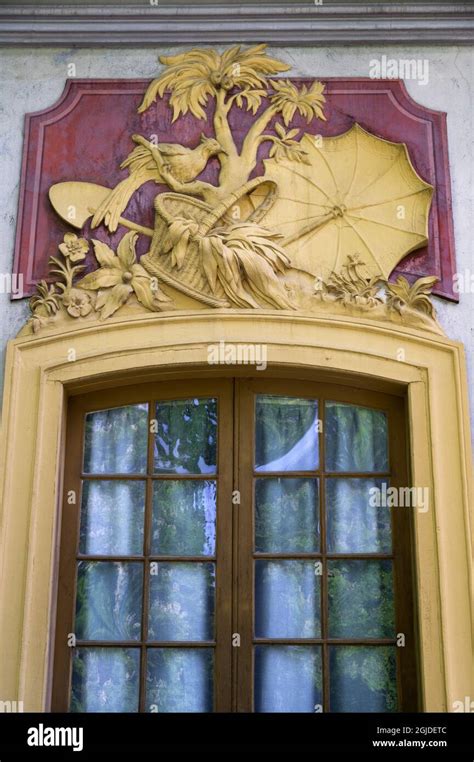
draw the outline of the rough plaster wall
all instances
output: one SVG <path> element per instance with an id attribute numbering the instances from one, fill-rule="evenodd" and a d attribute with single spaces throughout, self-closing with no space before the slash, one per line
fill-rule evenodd
<path id="1" fill-rule="evenodd" d="M 437 47 L 415 48 L 397 46 L 371 47 L 348 47 L 288 49 L 273 49 L 273 53 L 293 66 L 292 75 L 323 77 L 328 76 L 369 76 L 369 61 L 383 54 L 392 58 L 420 58 L 429 60 L 429 83 L 423 86 L 414 81 L 406 81 L 409 93 L 417 102 L 431 108 L 448 112 L 448 130 L 454 214 L 454 224 L 458 271 L 474 270 L 472 233 L 474 210 L 474 117 L 473 104 L 474 48 Z M 178 47 L 164 50 L 115 49 L 33 50 L 1 49 L 0 54 L 1 87 L 0 92 L 0 154 L 1 160 L 0 203 L 0 273 L 10 273 L 12 264 L 19 186 L 24 114 L 46 108 L 55 102 L 63 92 L 68 63 L 75 63 L 77 77 L 151 78 L 157 74 L 157 54 L 177 52 Z M 472 336 L 474 328 L 474 293 L 461 295 L 460 305 L 436 299 L 439 319 L 448 336 L 464 343 L 467 355 L 472 410 L 474 410 L 474 365 Z M 27 316 L 27 305 L 25 301 L 10 302 L 8 295 L 0 294 L 0 386 L 3 386 L 3 369 L 6 342 L 17 333 Z"/>

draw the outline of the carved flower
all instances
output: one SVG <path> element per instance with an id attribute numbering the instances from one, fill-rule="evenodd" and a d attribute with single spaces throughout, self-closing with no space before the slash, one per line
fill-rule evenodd
<path id="1" fill-rule="evenodd" d="M 105 289 L 98 296 L 95 306 L 100 313 L 101 318 L 105 319 L 117 311 L 125 303 L 133 292 L 139 301 L 147 308 L 155 311 L 161 309 L 160 302 L 171 302 L 170 298 L 163 294 L 157 287 L 153 289 L 153 281 L 143 266 L 136 262 L 136 241 L 138 237 L 136 233 L 130 232 L 123 237 L 118 246 L 117 255 L 104 243 L 93 239 L 95 255 L 101 267 L 97 270 L 88 274 L 75 285 L 79 288 L 86 290 L 96 290 Z"/>
<path id="2" fill-rule="evenodd" d="M 74 318 L 83 317 L 89 314 L 92 310 L 91 297 L 89 294 L 77 288 L 73 288 L 66 292 L 63 298 L 63 304 L 67 309 L 68 314 Z"/>
<path id="3" fill-rule="evenodd" d="M 70 260 L 72 262 L 78 262 L 84 260 L 89 249 L 89 244 L 87 240 L 83 238 L 78 238 L 76 234 L 72 233 L 65 233 L 63 241 L 59 246 L 59 249 L 65 258 Z"/>

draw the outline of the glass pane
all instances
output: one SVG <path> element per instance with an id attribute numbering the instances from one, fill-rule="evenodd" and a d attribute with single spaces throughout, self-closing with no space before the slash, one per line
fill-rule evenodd
<path id="1" fill-rule="evenodd" d="M 321 651 L 320 647 L 306 646 L 256 646 L 255 651 L 255 712 L 322 712 L 322 680 Z"/>
<path id="2" fill-rule="evenodd" d="M 158 648 L 148 650 L 147 673 L 147 704 L 146 711 L 151 712 L 213 712 L 213 649 L 203 648 L 190 649 L 186 648 Z"/>
<path id="3" fill-rule="evenodd" d="M 139 640 L 141 632 L 142 578 L 142 564 L 133 562 L 81 561 L 77 563 L 78 569 L 76 605 L 75 633 L 78 640 Z"/>
<path id="4" fill-rule="evenodd" d="M 138 712 L 140 657 L 140 651 L 136 648 L 123 649 L 115 648 L 93 647 L 95 648 L 79 648 L 74 651 L 72 666 L 72 682 L 70 708 L 70 712 Z"/>
<path id="5" fill-rule="evenodd" d="M 374 490 L 381 489 L 383 484 L 388 484 L 388 480 L 380 479 L 350 478 L 327 478 L 326 483 L 327 549 L 331 553 L 390 553 L 392 548 L 391 533 L 391 513 L 389 508 L 379 507 L 374 499 Z"/>
<path id="6" fill-rule="evenodd" d="M 216 485 L 215 481 L 189 480 L 165 480 L 154 482 L 153 493 L 152 542 L 152 555 L 178 555 L 183 556 L 214 555 L 216 535 Z"/>
<path id="7" fill-rule="evenodd" d="M 216 473 L 217 411 L 217 401 L 213 399 L 191 399 L 178 401 L 160 402 L 156 404 L 156 430 L 154 446 L 154 467 L 156 472 L 167 473 L 197 474 L 202 473 Z"/>
<path id="8" fill-rule="evenodd" d="M 84 481 L 83 486 L 79 550 L 82 555 L 141 555 L 143 551 L 144 529 L 145 481 L 120 481 Z"/>
<path id="9" fill-rule="evenodd" d="M 303 638 L 320 637 L 320 564 L 314 561 L 285 560 L 281 561 L 255 561 L 255 637 L 270 638 Z"/>
<path id="10" fill-rule="evenodd" d="M 330 654 L 330 711 L 335 712 L 397 712 L 396 666 L 396 647 L 388 646 L 334 646 L 329 648 Z"/>
<path id="11" fill-rule="evenodd" d="M 194 641 L 213 640 L 214 632 L 215 565 L 211 563 L 160 563 L 150 564 L 150 586 L 149 627 L 148 640 L 173 641 Z"/>
<path id="12" fill-rule="evenodd" d="M 318 404 L 316 400 L 264 395 L 258 395 L 256 402 L 256 451 L 255 456 L 256 470 L 261 472 L 278 471 L 303 471 L 317 469 L 319 460 L 318 451 Z"/>
<path id="13" fill-rule="evenodd" d="M 392 566 L 392 560 L 329 560 L 328 564 L 329 638 L 390 638 L 395 636 Z"/>
<path id="14" fill-rule="evenodd" d="M 317 479 L 266 478 L 256 480 L 255 493 L 255 547 L 257 552 L 280 552 L 284 553 L 297 552 L 319 552 L 319 500 Z"/>
<path id="15" fill-rule="evenodd" d="M 84 472 L 97 474 L 118 473 L 145 473 L 147 462 L 148 404 L 135 405 L 94 412 L 86 415 L 85 430 L 84 459 Z"/>
<path id="16" fill-rule="evenodd" d="M 326 402 L 325 436 L 325 466 L 327 471 L 368 472 L 384 472 L 389 470 L 388 455 L 388 428 L 386 415 L 383 411 L 334 402 Z"/>

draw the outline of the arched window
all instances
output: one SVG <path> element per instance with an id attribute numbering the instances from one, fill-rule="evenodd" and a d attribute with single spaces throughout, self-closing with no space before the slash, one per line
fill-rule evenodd
<path id="1" fill-rule="evenodd" d="M 69 406 L 64 487 L 52 709 L 56 711 L 200 712 L 221 711 L 289 712 L 414 711 L 418 706 L 410 508 L 390 498 L 392 487 L 408 487 L 404 398 L 342 386 L 287 379 L 229 379 L 158 383 L 74 397 Z"/>

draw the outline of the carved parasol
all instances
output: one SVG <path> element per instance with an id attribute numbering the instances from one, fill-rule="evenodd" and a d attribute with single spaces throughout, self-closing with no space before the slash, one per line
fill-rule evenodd
<path id="1" fill-rule="evenodd" d="M 367 132 L 355 123 L 349 131 L 339 136 L 326 138 L 306 134 L 299 143 L 307 153 L 306 163 L 297 163 L 286 160 L 266 159 L 265 164 L 265 177 L 276 182 L 279 192 L 272 207 L 266 213 L 262 225 L 283 234 L 282 244 L 290 256 L 293 266 L 318 276 L 339 271 L 349 255 L 358 253 L 371 272 L 387 278 L 404 256 L 427 243 L 429 211 L 434 188 L 419 177 L 411 162 L 406 145 L 389 142 Z"/>

